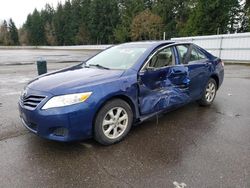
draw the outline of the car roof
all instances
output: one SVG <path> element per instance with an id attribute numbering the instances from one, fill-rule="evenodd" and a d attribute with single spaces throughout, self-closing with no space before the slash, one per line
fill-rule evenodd
<path id="1" fill-rule="evenodd" d="M 134 47 L 138 46 L 145 47 L 153 49 L 160 46 L 175 44 L 194 44 L 190 42 L 181 42 L 170 40 L 148 40 L 144 41 L 136 41 L 119 44 L 122 45 L 127 46 L 125 45 L 132 46 L 136 46 Z"/>
<path id="2" fill-rule="evenodd" d="M 138 45 L 145 46 L 143 45 L 148 46 L 152 46 L 150 47 L 155 46 L 164 45 L 177 43 L 175 41 L 167 40 L 153 40 L 151 41 L 137 41 L 124 43 L 121 45 Z"/>

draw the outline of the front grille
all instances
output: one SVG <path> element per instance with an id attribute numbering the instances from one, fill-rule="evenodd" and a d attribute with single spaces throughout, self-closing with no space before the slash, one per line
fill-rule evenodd
<path id="1" fill-rule="evenodd" d="M 29 95 L 30 96 L 25 96 L 21 98 L 21 101 L 24 107 L 28 107 L 30 109 L 34 109 L 41 103 L 44 98 L 45 100 L 45 96 Z"/>

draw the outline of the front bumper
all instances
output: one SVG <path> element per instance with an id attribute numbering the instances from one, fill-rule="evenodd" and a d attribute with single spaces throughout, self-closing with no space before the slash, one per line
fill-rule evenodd
<path id="1" fill-rule="evenodd" d="M 37 94 L 41 95 L 42 94 L 47 96 L 45 100 L 40 103 L 35 109 L 30 109 L 23 106 L 20 99 L 18 106 L 19 106 L 20 117 L 23 124 L 27 129 L 41 137 L 52 140 L 61 141 L 63 142 L 81 140 L 93 137 L 92 136 L 92 130 L 93 110 L 90 104 L 86 102 L 73 105 L 65 107 L 55 108 L 44 110 L 41 109 L 44 104 L 53 96 L 48 93 L 42 93 L 38 91 L 32 90 L 29 89 L 28 93 Z"/>

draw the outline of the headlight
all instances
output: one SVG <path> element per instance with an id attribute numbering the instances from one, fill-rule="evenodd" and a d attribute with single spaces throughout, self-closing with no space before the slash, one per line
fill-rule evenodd
<path id="1" fill-rule="evenodd" d="M 56 96 L 52 98 L 48 101 L 47 102 L 42 108 L 43 109 L 47 109 L 51 108 L 67 106 L 83 102 L 88 99 L 92 92 L 86 92 L 84 93 L 69 94 L 67 95 Z"/>

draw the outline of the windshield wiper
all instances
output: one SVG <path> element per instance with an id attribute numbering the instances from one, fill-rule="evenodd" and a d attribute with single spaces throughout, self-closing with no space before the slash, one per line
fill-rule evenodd
<path id="1" fill-rule="evenodd" d="M 108 68 L 99 64 L 90 64 L 87 66 L 94 66 L 98 68 L 109 70 L 111 68 Z"/>

